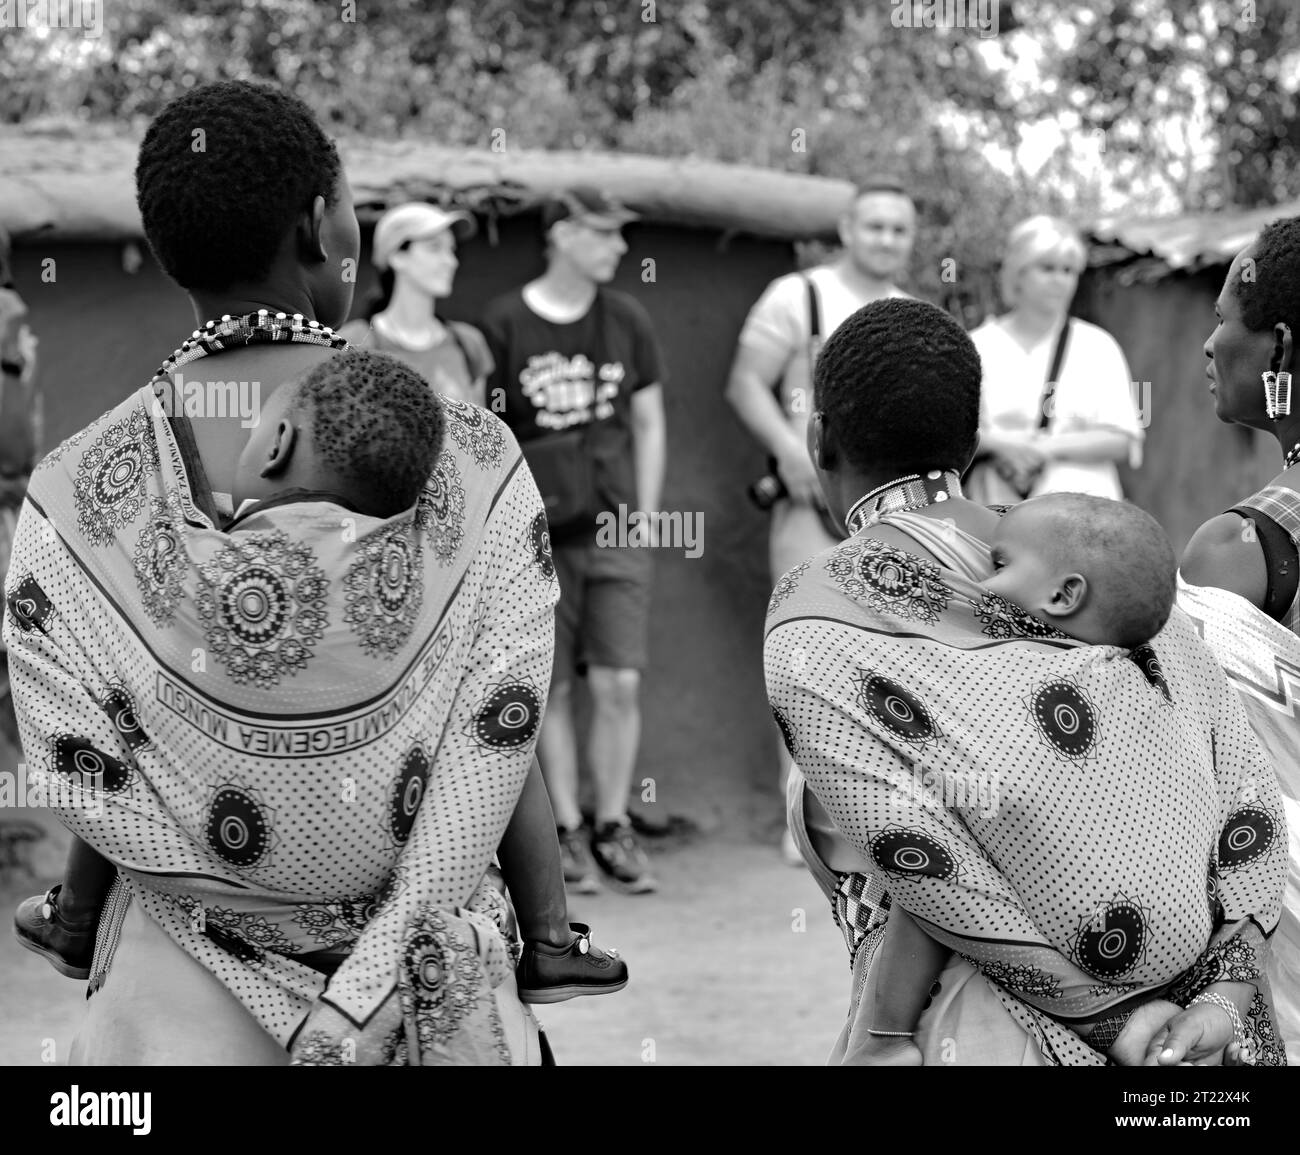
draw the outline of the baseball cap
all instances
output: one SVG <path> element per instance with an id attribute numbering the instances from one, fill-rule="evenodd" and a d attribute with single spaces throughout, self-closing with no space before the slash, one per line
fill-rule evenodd
<path id="1" fill-rule="evenodd" d="M 459 210 L 448 210 L 423 202 L 410 202 L 391 209 L 382 216 L 375 227 L 372 244 L 372 261 L 381 271 L 388 267 L 392 255 L 406 242 L 435 235 L 450 227 L 456 228 L 455 234 L 458 240 L 468 239 L 476 230 L 476 222 L 470 213 Z"/>
<path id="2" fill-rule="evenodd" d="M 569 220 L 598 229 L 615 229 L 640 219 L 639 215 L 629 210 L 601 190 L 590 188 L 579 187 L 563 191 L 553 196 L 542 209 L 543 228 L 547 229 L 562 220 Z"/>

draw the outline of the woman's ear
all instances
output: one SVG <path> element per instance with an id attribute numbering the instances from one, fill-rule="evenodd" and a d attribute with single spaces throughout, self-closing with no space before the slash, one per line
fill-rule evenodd
<path id="1" fill-rule="evenodd" d="M 823 471 L 830 471 L 835 467 L 836 457 L 834 449 L 829 437 L 823 414 L 820 410 L 814 410 L 809 419 L 807 431 L 807 446 L 810 458 L 817 467 Z"/>
<path id="2" fill-rule="evenodd" d="M 1289 326 L 1285 323 L 1279 322 L 1274 327 L 1274 335 L 1275 341 L 1273 362 L 1269 367 L 1278 372 L 1289 371 L 1292 363 L 1293 351 L 1292 334 Z"/>
<path id="3" fill-rule="evenodd" d="M 311 207 L 300 219 L 300 238 L 305 258 L 311 262 L 325 262 L 328 258 L 324 240 L 324 226 L 326 211 L 325 197 L 318 195 L 313 200 Z"/>
<path id="4" fill-rule="evenodd" d="M 1066 617 L 1078 612 L 1082 607 L 1086 599 L 1088 590 L 1087 580 L 1082 574 L 1070 573 L 1060 579 L 1050 599 L 1042 608 L 1042 612 L 1055 616 Z"/>
<path id="5" fill-rule="evenodd" d="M 282 476 L 288 469 L 297 445 L 297 430 L 292 421 L 283 417 L 277 424 L 267 454 L 259 471 L 259 477 L 270 479 Z"/>

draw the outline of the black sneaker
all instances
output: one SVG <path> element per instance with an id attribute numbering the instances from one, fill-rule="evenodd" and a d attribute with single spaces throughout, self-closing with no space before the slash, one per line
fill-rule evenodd
<path id="1" fill-rule="evenodd" d="M 525 943 L 516 975 L 520 1000 L 525 1003 L 542 1004 L 564 1001 L 575 997 L 612 993 L 623 989 L 628 983 L 627 966 L 613 949 L 602 950 L 591 944 L 589 926 L 571 922 L 570 929 L 576 932 L 574 940 L 567 947 L 555 947 L 548 944 L 530 941 Z"/>
<path id="2" fill-rule="evenodd" d="M 98 915 L 79 923 L 72 923 L 64 917 L 58 906 L 59 884 L 45 895 L 28 898 L 19 905 L 15 913 L 14 932 L 19 944 L 45 958 L 55 970 L 66 977 L 81 980 L 89 979 L 96 937 Z"/>
<path id="3" fill-rule="evenodd" d="M 655 891 L 658 885 L 650 870 L 649 862 L 628 820 L 624 817 L 621 821 L 605 823 L 596 828 L 592 841 L 592 855 L 601 869 L 618 888 L 633 894 L 649 893 Z"/>
<path id="4" fill-rule="evenodd" d="M 596 868 L 588 842 L 588 836 L 585 827 L 573 829 L 557 828 L 565 884 L 568 891 L 581 894 L 594 894 L 600 890 Z"/>

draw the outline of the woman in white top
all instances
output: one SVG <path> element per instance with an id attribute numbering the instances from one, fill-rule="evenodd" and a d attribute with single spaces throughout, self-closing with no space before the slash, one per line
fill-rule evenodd
<path id="1" fill-rule="evenodd" d="M 1122 497 L 1116 462 L 1126 460 L 1139 465 L 1143 435 L 1126 361 L 1117 341 L 1103 329 L 1067 315 L 1087 256 L 1082 239 L 1066 222 L 1040 215 L 1020 223 L 1010 235 L 1001 273 L 1002 295 L 1011 311 L 986 321 L 971 333 L 983 365 L 980 454 L 987 455 L 973 470 L 966 486 L 973 499 L 989 504 L 1010 503 L 1043 493 L 1073 491 L 1111 498 Z M 1045 402 L 1045 384 L 1061 332 L 1068 320 L 1070 329 L 1052 400 Z M 1040 428 L 1040 416 L 1045 410 L 1050 418 L 1046 428 Z"/>
<path id="2" fill-rule="evenodd" d="M 422 202 L 409 202 L 387 211 L 377 223 L 372 240 L 372 259 L 380 274 L 380 293 L 368 311 L 368 320 L 350 320 L 339 331 L 352 345 L 391 355 L 415 368 L 440 394 L 479 405 L 485 405 L 485 381 L 492 368 L 492 358 L 480 331 L 467 323 L 439 320 L 435 310 L 436 299 L 449 296 L 457 267 L 456 241 L 470 238 L 476 229 L 473 217 L 464 211 L 450 211 Z"/>

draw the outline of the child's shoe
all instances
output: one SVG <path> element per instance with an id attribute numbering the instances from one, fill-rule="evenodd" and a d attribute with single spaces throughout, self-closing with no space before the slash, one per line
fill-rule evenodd
<path id="1" fill-rule="evenodd" d="M 516 975 L 520 1000 L 525 1003 L 542 1004 L 564 1001 L 575 997 L 611 993 L 624 989 L 628 981 L 627 966 L 613 949 L 603 950 L 591 944 L 589 926 L 572 922 L 569 927 L 578 935 L 566 948 L 533 941 L 525 942 Z"/>
<path id="2" fill-rule="evenodd" d="M 15 912 L 14 933 L 20 945 L 44 957 L 60 974 L 73 979 L 89 980 L 94 950 L 98 917 L 82 922 L 68 921 L 59 910 L 57 898 L 62 884 L 54 886 L 45 896 L 34 896 L 23 901 Z"/>

